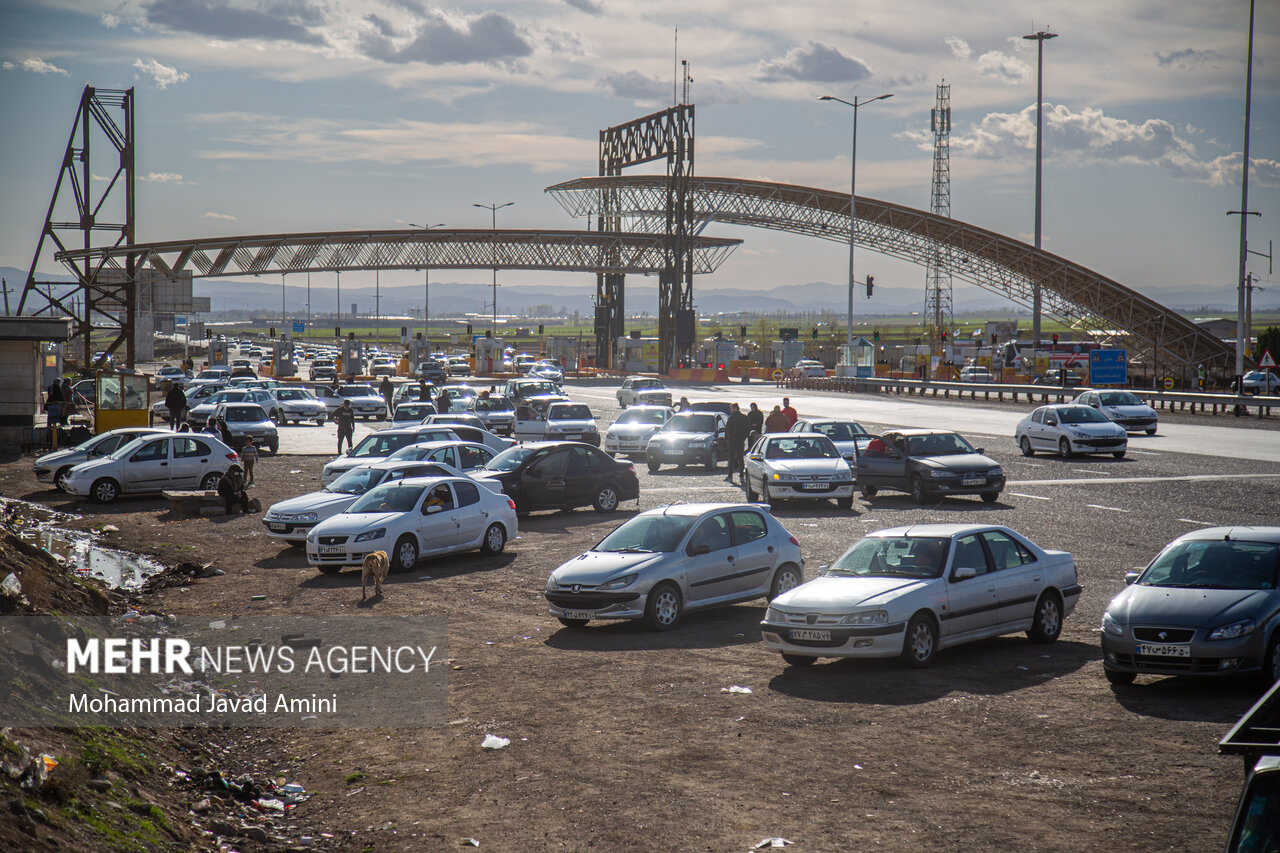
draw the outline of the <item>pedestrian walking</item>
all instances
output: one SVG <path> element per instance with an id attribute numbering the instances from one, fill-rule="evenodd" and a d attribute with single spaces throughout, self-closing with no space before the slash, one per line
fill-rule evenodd
<path id="1" fill-rule="evenodd" d="M 686 396 L 682 396 L 674 408 L 676 412 L 682 412 L 691 410 L 691 405 Z"/>
<path id="2" fill-rule="evenodd" d="M 764 414 L 755 402 L 752 402 L 746 416 L 749 423 L 749 432 L 752 431 L 759 433 L 763 431 Z"/>
<path id="3" fill-rule="evenodd" d="M 725 432 L 728 449 L 728 474 L 726 479 L 732 482 L 734 475 L 742 472 L 744 465 L 744 443 L 750 430 L 748 418 L 740 409 L 738 403 L 731 403 L 730 407 L 731 411 L 727 419 Z"/>
<path id="4" fill-rule="evenodd" d="M 379 387 L 379 391 L 384 400 L 389 416 L 393 411 L 392 400 L 394 392 L 394 388 L 388 376 L 384 375 L 383 379 Z"/>
<path id="5" fill-rule="evenodd" d="M 355 419 L 355 415 L 349 399 L 344 399 L 340 407 L 334 411 L 333 419 L 337 426 L 338 454 L 342 453 L 344 437 L 349 451 L 353 446 L 353 438 Z"/>
<path id="6" fill-rule="evenodd" d="M 784 396 L 781 410 L 788 420 L 788 429 L 795 424 L 798 419 L 798 413 L 790 404 L 790 399 Z"/>
<path id="7" fill-rule="evenodd" d="M 61 384 L 56 379 L 47 390 L 45 409 L 47 417 L 47 424 L 51 428 L 62 425 L 62 409 L 64 399 Z"/>
<path id="8" fill-rule="evenodd" d="M 447 388 L 442 388 L 437 398 L 436 406 L 439 413 L 446 414 L 450 412 L 451 406 L 451 397 Z"/>
<path id="9" fill-rule="evenodd" d="M 67 424 L 70 416 L 76 412 L 76 400 L 77 394 L 73 389 L 70 378 L 64 376 L 61 380 L 60 385 L 63 400 L 59 424 L 63 425 Z"/>
<path id="10" fill-rule="evenodd" d="M 255 445 L 252 436 L 246 436 L 244 445 L 239 452 L 240 457 L 244 467 L 247 481 L 246 485 L 254 485 L 254 469 L 259 457 L 259 453 L 258 449 Z"/>
<path id="11" fill-rule="evenodd" d="M 787 417 L 782 411 L 780 406 L 776 405 L 764 421 L 765 433 L 785 432 L 789 430 L 790 424 Z"/>
<path id="12" fill-rule="evenodd" d="M 218 482 L 217 492 L 223 498 L 225 514 L 230 515 L 234 506 L 238 501 L 242 512 L 246 513 L 250 512 L 249 498 L 245 489 L 244 479 L 238 468 L 233 467 L 226 472 Z"/>
<path id="13" fill-rule="evenodd" d="M 179 422 L 183 419 L 187 404 L 187 400 L 182 388 L 178 384 L 174 383 L 166 395 L 165 400 L 165 406 L 168 412 L 170 429 L 176 429 Z"/>

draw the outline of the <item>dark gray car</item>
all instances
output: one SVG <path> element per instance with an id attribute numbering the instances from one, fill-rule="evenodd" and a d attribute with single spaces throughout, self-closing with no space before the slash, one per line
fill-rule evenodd
<path id="1" fill-rule="evenodd" d="M 881 488 L 908 492 L 916 504 L 952 495 L 980 495 L 984 502 L 993 503 L 1005 486 L 1005 478 L 1001 466 L 952 430 L 906 429 L 886 433 L 874 439 L 864 447 L 858 445 L 852 464 L 857 484 L 865 498 L 874 498 Z"/>
<path id="2" fill-rule="evenodd" d="M 1175 539 L 1143 571 L 1126 574 L 1127 587 L 1111 601 L 1103 616 L 1100 635 L 1106 678 L 1113 684 L 1132 684 L 1137 674 L 1223 676 L 1252 671 L 1268 686 L 1280 679 L 1280 527 L 1216 527 L 1198 530 Z"/>

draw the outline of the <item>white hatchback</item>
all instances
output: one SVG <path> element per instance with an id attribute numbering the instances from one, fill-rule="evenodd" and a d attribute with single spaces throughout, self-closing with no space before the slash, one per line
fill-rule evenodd
<path id="1" fill-rule="evenodd" d="M 1015 440 L 1024 456 L 1032 456 L 1037 451 L 1057 452 L 1064 460 L 1077 454 L 1110 453 L 1117 459 L 1125 457 L 1127 448 L 1127 432 L 1123 427 L 1111 421 L 1097 410 L 1084 405 L 1050 405 L 1039 407 L 1019 422 L 1015 429 Z"/>

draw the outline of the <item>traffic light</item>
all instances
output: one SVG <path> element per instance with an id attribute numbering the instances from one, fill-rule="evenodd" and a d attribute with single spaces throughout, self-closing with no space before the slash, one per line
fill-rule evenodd
<path id="1" fill-rule="evenodd" d="M 947 340 L 948 334 L 945 329 L 940 331 L 940 337 L 941 343 L 945 345 Z"/>
<path id="2" fill-rule="evenodd" d="M 542 337 L 545 333 L 544 326 L 544 324 L 539 324 L 538 329 L 538 335 Z"/>
<path id="3" fill-rule="evenodd" d="M 874 276 L 868 275 L 866 279 L 866 292 L 867 298 L 870 298 L 872 295 L 874 283 Z"/>
<path id="4" fill-rule="evenodd" d="M 812 331 L 812 338 L 817 340 L 818 336 L 818 328 L 813 326 Z"/>
<path id="5" fill-rule="evenodd" d="M 994 347 L 998 342 L 998 334 L 994 332 L 991 335 L 991 342 Z"/>
<path id="6" fill-rule="evenodd" d="M 341 327 L 335 326 L 335 338 L 341 339 L 342 333 Z"/>
<path id="7" fill-rule="evenodd" d="M 269 327 L 269 338 L 274 339 L 276 336 L 276 331 L 275 327 Z"/>
<path id="8" fill-rule="evenodd" d="M 205 336 L 207 340 L 212 339 L 212 330 L 213 329 L 206 327 L 205 332 Z"/>
<path id="9" fill-rule="evenodd" d="M 423 333 L 421 332 L 416 332 L 415 335 L 415 339 L 419 341 L 423 340 Z"/>
<path id="10" fill-rule="evenodd" d="M 747 335 L 747 327 L 743 324 L 740 328 L 740 338 L 745 339 Z"/>
<path id="11" fill-rule="evenodd" d="M 880 333 L 878 329 L 873 331 L 873 341 L 878 343 L 880 339 Z"/>
<path id="12" fill-rule="evenodd" d="M 466 335 L 471 336 L 473 332 L 473 328 L 471 323 L 466 323 Z"/>
<path id="13" fill-rule="evenodd" d="M 1054 346 L 1056 347 L 1059 341 L 1059 336 L 1056 332 L 1052 336 L 1052 341 Z"/>
<path id="14" fill-rule="evenodd" d="M 491 330 L 486 330 L 485 335 L 486 338 L 492 338 L 492 330 L 490 329 Z"/>
<path id="15" fill-rule="evenodd" d="M 348 332 L 348 340 L 354 341 L 355 340 L 355 336 L 354 332 Z"/>
<path id="16" fill-rule="evenodd" d="M 402 326 L 400 332 L 400 336 L 405 339 L 408 335 L 408 330 L 406 326 Z"/>

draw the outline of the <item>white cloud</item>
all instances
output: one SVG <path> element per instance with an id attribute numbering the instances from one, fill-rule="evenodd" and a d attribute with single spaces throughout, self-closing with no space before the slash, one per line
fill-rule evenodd
<path id="1" fill-rule="evenodd" d="M 69 72 L 36 56 L 17 63 L 5 61 L 2 66 L 4 70 L 11 70 L 18 68 L 24 71 L 40 74 L 59 74 L 67 76 Z"/>
<path id="2" fill-rule="evenodd" d="M 145 182 L 184 184 L 186 183 L 180 174 L 168 172 L 151 172 L 144 175 L 138 175 L 136 180 Z"/>
<path id="3" fill-rule="evenodd" d="M 873 74 L 868 65 L 859 58 L 846 56 L 839 49 L 811 40 L 807 46 L 794 48 L 781 58 L 763 61 L 759 64 L 760 77 L 768 81 L 795 80 L 826 83 L 855 82 L 869 78 Z"/>
<path id="4" fill-rule="evenodd" d="M 121 20 L 119 16 L 110 12 L 104 12 L 100 17 L 99 21 L 104 28 L 111 29 L 117 28 Z"/>
<path id="5" fill-rule="evenodd" d="M 188 72 L 181 72 L 173 67 L 166 66 L 154 59 L 146 62 L 138 58 L 134 63 L 133 67 L 152 77 L 157 88 L 164 89 L 171 85 L 185 82 L 189 77 Z"/>
<path id="6" fill-rule="evenodd" d="M 1028 80 L 1031 75 L 1031 67 L 1017 57 L 997 51 L 988 51 L 978 58 L 976 65 L 978 72 L 983 76 L 1011 84 L 1020 84 Z"/>
<path id="7" fill-rule="evenodd" d="M 966 61 L 970 59 L 972 55 L 972 50 L 968 43 L 963 39 L 957 36 L 950 36 L 944 39 L 944 43 L 949 47 L 953 56 L 962 60 Z"/>
<path id="8" fill-rule="evenodd" d="M 208 219 L 232 221 L 237 221 L 238 217 L 231 215 L 224 214 L 211 211 L 207 211 L 202 214 L 202 218 Z"/>

